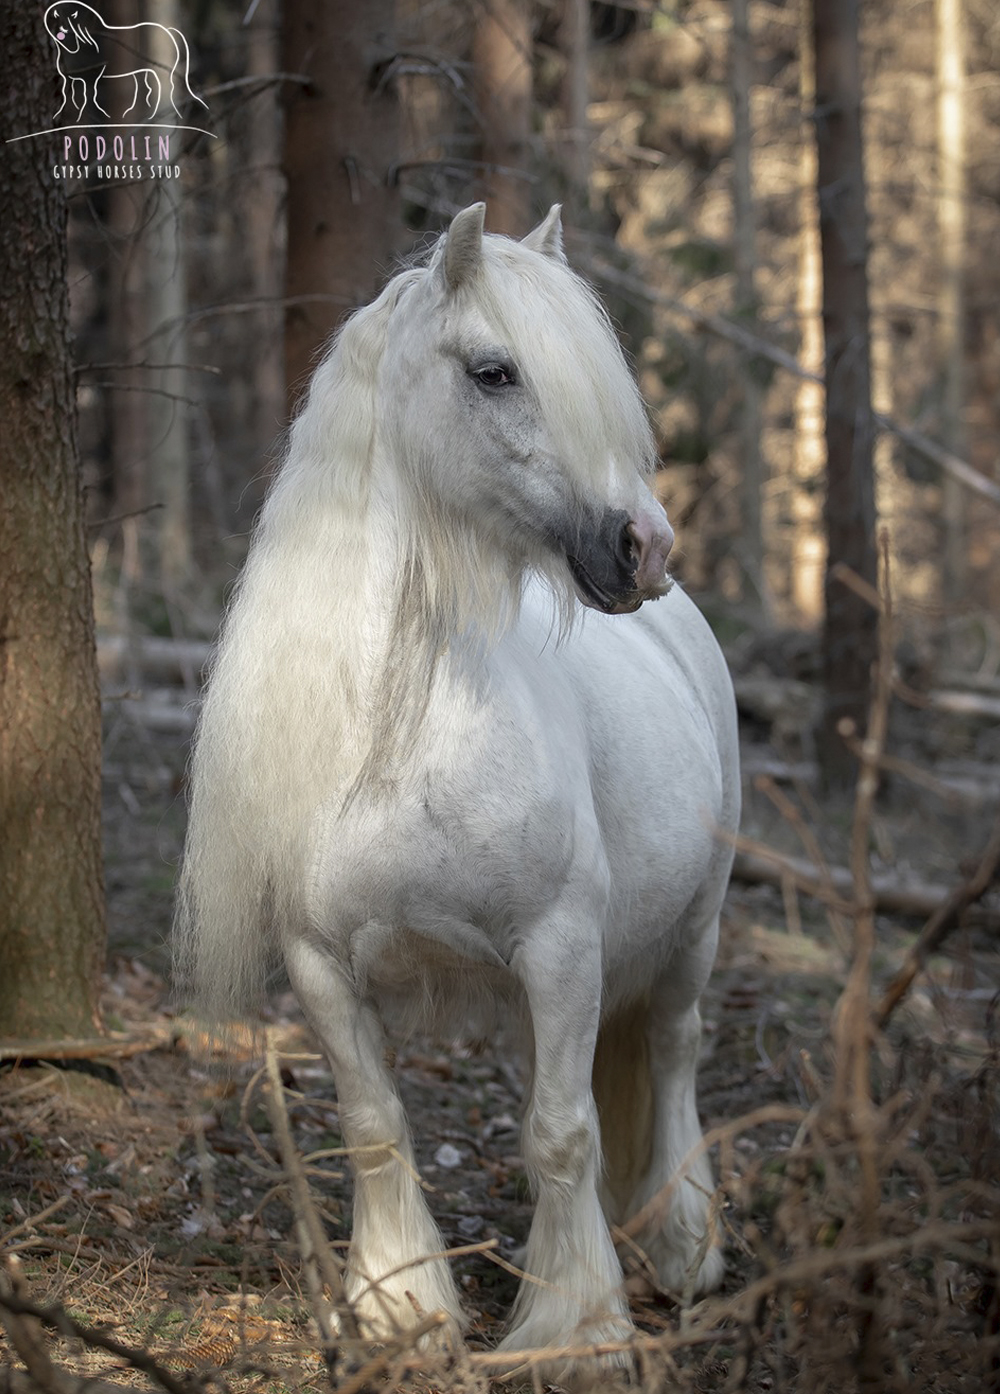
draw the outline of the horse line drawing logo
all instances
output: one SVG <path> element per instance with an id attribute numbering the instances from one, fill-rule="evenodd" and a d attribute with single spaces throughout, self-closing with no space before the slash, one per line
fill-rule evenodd
<path id="1" fill-rule="evenodd" d="M 57 0 L 44 14 L 45 27 L 56 46 L 56 67 L 62 82 L 62 103 L 52 118 L 57 121 L 70 105 L 81 124 L 92 111 L 111 120 L 112 90 L 117 84 L 131 85 L 131 101 L 122 114 L 137 124 L 153 123 L 164 114 L 164 97 L 174 116 L 183 119 L 176 95 L 187 96 L 207 110 L 207 103 L 192 90 L 190 83 L 190 54 L 185 37 L 178 29 L 151 22 L 122 25 L 108 25 L 94 8 L 71 0 Z"/>
<path id="2" fill-rule="evenodd" d="M 55 49 L 55 69 L 61 83 L 61 100 L 53 114 L 51 127 L 8 137 L 6 144 L 61 134 L 62 150 L 52 166 L 53 179 L 61 180 L 95 178 L 101 181 L 180 178 L 181 170 L 172 142 L 182 131 L 217 139 L 214 131 L 192 123 L 192 112 L 208 111 L 208 103 L 191 86 L 191 54 L 185 35 L 175 27 L 149 21 L 126 25 L 109 24 L 94 7 L 74 0 L 55 0 L 43 13 L 44 28 Z"/>

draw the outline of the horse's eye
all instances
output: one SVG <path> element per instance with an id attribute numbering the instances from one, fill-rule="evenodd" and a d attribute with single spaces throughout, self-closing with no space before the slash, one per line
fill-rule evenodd
<path id="1" fill-rule="evenodd" d="M 501 364 L 490 364 L 474 371 L 472 375 L 480 385 L 489 388 L 498 388 L 514 384 L 515 378 L 512 370 Z"/>

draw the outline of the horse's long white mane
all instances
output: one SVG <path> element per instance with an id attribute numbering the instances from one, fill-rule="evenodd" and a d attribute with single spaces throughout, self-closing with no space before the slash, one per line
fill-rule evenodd
<path id="1" fill-rule="evenodd" d="M 437 664 L 465 635 L 488 643 L 515 619 L 527 569 L 548 577 L 564 620 L 575 606 L 566 562 L 540 545 L 529 556 L 426 490 L 427 466 L 402 430 L 387 426 L 379 372 L 394 320 L 432 308 L 442 252 L 440 246 L 427 265 L 406 270 L 392 280 L 377 300 L 350 318 L 315 374 L 305 406 L 292 428 L 286 459 L 265 504 L 245 569 L 230 606 L 209 683 L 193 758 L 190 821 L 178 902 L 177 947 L 180 970 L 194 976 L 203 1005 L 216 1019 L 238 1014 L 256 1001 L 278 950 L 277 925 L 306 918 L 304 894 L 318 809 L 338 805 L 362 784 L 391 786 L 394 760 L 414 744 Z M 506 239 L 485 238 L 481 271 L 459 294 L 473 298 L 476 311 L 515 352 L 562 459 L 579 471 L 582 487 L 605 486 L 609 460 L 652 464 L 652 439 L 644 408 L 606 315 L 588 287 L 561 262 Z M 440 448 L 461 459 L 464 446 L 459 423 Z"/>

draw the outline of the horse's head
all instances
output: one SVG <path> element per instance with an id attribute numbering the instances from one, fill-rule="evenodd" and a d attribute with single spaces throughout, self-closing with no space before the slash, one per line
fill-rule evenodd
<path id="1" fill-rule="evenodd" d="M 93 48 L 99 47 L 93 35 L 94 21 L 102 28 L 104 23 L 93 9 L 74 0 L 58 0 L 46 10 L 44 21 L 47 32 L 60 49 L 69 54 L 76 54 L 85 46 Z"/>
<path id="2" fill-rule="evenodd" d="M 484 205 L 477 204 L 457 215 L 421 278 L 409 280 L 392 315 L 380 376 L 380 404 L 385 425 L 411 477 L 436 506 L 459 512 L 485 537 L 559 583 L 571 581 L 582 602 L 606 613 L 627 613 L 670 588 L 665 563 L 674 537 L 667 516 L 646 482 L 656 456 L 646 411 L 607 315 L 588 286 L 570 270 L 563 255 L 558 206 L 521 242 L 483 234 Z"/>

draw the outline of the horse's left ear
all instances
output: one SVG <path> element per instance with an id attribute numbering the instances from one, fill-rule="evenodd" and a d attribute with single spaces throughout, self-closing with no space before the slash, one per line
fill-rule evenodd
<path id="1" fill-rule="evenodd" d="M 485 203 L 479 202 L 459 212 L 454 218 L 446 235 L 443 264 L 445 281 L 449 290 L 454 291 L 473 277 L 481 261 L 485 208 Z"/>
<path id="2" fill-rule="evenodd" d="M 534 250 L 566 264 L 561 219 L 561 205 L 553 204 L 543 221 L 524 237 L 523 244 Z"/>

